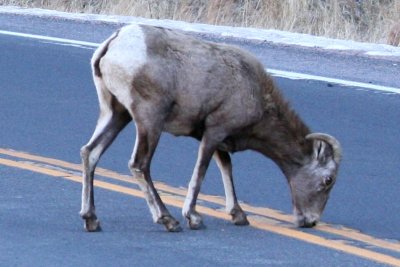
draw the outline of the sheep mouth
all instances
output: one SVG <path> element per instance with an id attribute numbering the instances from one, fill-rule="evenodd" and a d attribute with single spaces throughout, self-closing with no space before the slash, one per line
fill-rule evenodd
<path id="1" fill-rule="evenodd" d="M 307 216 L 296 214 L 296 221 L 295 223 L 297 227 L 304 228 L 311 228 L 316 226 L 319 220 L 319 216 L 315 215 L 311 215 Z"/>

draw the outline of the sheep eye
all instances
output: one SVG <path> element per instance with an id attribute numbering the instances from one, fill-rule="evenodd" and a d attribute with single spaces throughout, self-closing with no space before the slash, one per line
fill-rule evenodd
<path id="1" fill-rule="evenodd" d="M 333 180 L 334 179 L 330 176 L 326 177 L 325 177 L 324 181 L 326 186 L 328 186 L 332 184 Z"/>

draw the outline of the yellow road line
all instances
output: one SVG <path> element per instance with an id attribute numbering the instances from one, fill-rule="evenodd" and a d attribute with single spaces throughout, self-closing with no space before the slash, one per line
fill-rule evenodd
<path id="1" fill-rule="evenodd" d="M 349 245 L 304 232 L 298 230 L 280 226 L 272 225 L 258 220 L 251 217 L 249 217 L 250 224 L 256 228 L 303 241 L 328 248 L 334 249 L 340 251 L 378 262 L 400 267 L 400 259 L 388 255 Z M 16 168 L 32 171 L 50 176 L 57 177 L 80 183 L 82 179 L 80 176 L 72 175 L 67 172 L 36 166 L 28 163 L 15 161 L 7 159 L 0 158 L 0 164 Z M 95 181 L 94 185 L 101 188 L 137 197 L 144 198 L 143 193 L 139 190 L 130 188 L 101 181 Z M 226 220 L 230 220 L 229 216 L 225 213 L 206 207 L 197 204 L 197 211 L 203 214 L 214 217 Z M 166 196 L 162 196 L 163 202 L 169 205 L 181 208 L 184 202 L 168 195 Z"/>
<path id="2" fill-rule="evenodd" d="M 257 220 L 250 216 L 249 219 L 250 223 L 253 227 L 288 237 L 296 239 L 324 247 L 333 249 L 378 262 L 400 267 L 400 259 L 384 254 L 357 247 L 349 245 L 304 232 L 298 230 L 280 226 L 273 225 Z M 80 183 L 81 181 L 81 176 L 72 175 L 66 172 L 33 165 L 28 163 L 15 161 L 7 159 L 0 158 L 0 164 L 21 169 L 28 170 L 50 176 L 62 178 Z M 95 181 L 94 185 L 101 188 L 137 197 L 144 198 L 142 191 L 101 181 Z M 197 211 L 206 215 L 226 220 L 230 220 L 229 216 L 225 213 L 203 206 L 197 204 Z M 182 207 L 183 202 L 169 195 L 161 197 L 166 204 L 177 207 Z"/>
<path id="3" fill-rule="evenodd" d="M 353 229 L 342 227 L 339 229 L 329 225 L 320 223 L 315 229 L 324 232 L 344 237 L 347 239 L 351 239 L 369 244 L 378 247 L 395 251 L 400 253 L 400 243 L 391 242 L 376 238 Z M 56 159 L 34 155 L 27 153 L 0 148 L 0 154 L 11 156 L 24 159 L 40 162 L 74 170 L 81 171 L 81 165 L 71 163 Z M 258 215 L 264 216 L 285 222 L 292 222 L 292 216 L 273 209 L 261 207 L 256 207 L 246 204 L 240 204 L 244 211 Z M 119 173 L 101 168 L 96 168 L 96 174 L 106 177 L 111 178 L 130 183 L 137 184 L 130 176 L 119 174 Z M 172 187 L 160 182 L 155 182 L 156 189 L 170 193 L 185 196 L 186 194 L 186 190 Z M 226 201 L 221 197 L 202 194 L 199 194 L 199 199 L 224 206 Z"/>

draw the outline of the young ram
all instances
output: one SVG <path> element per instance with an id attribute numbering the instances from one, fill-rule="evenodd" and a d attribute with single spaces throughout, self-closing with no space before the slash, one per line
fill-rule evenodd
<path id="1" fill-rule="evenodd" d="M 93 189 L 93 177 L 96 165 L 100 157 L 121 130 L 133 119 L 136 126 L 136 141 L 129 167 L 144 193 L 154 221 L 164 225 L 168 231 L 180 231 L 179 222 L 172 217 L 159 196 L 152 182 L 150 171 L 151 160 L 162 132 L 193 137 L 200 141 L 197 161 L 189 185 L 182 212 L 192 230 L 202 227 L 202 218 L 196 211 L 195 207 L 201 184 L 212 156 L 221 170 L 226 197 L 226 208 L 236 225 L 247 225 L 248 221 L 237 200 L 233 183 L 230 153 L 249 149 L 257 151 L 272 159 L 283 171 L 290 186 L 297 226 L 312 227 L 317 223 L 324 208 L 335 180 L 341 156 L 340 143 L 330 135 L 310 132 L 308 128 L 292 110 L 258 60 L 250 54 L 232 46 L 203 41 L 170 29 L 141 25 L 129 25 L 116 32 L 95 51 L 92 60 L 93 75 L 100 106 L 100 114 L 96 128 L 90 140 L 81 150 L 83 169 L 82 208 L 80 214 L 84 220 L 86 230 L 95 231 L 101 229 L 95 213 Z"/>

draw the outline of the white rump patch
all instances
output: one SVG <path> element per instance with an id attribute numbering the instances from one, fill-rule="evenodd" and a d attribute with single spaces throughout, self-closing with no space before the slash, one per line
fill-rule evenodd
<path id="1" fill-rule="evenodd" d="M 140 26 L 136 24 L 132 24 L 122 28 L 115 39 L 110 42 L 108 50 L 100 62 L 100 69 L 102 74 L 102 78 L 108 90 L 114 95 L 115 95 L 119 102 L 129 109 L 132 103 L 131 89 L 133 78 L 144 64 L 147 62 L 147 51 L 144 34 Z"/>

